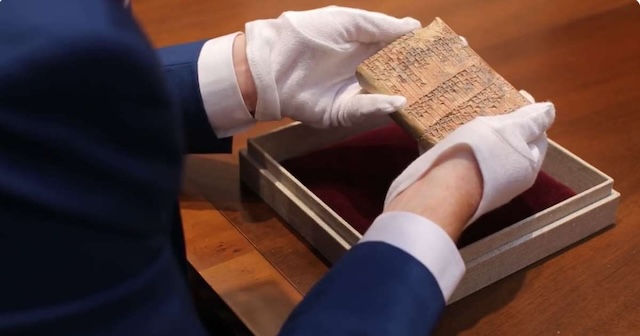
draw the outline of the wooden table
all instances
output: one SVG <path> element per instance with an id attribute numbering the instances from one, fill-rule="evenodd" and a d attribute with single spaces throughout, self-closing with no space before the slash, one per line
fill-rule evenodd
<path id="1" fill-rule="evenodd" d="M 301 10 L 335 4 L 385 12 L 397 16 L 413 16 L 426 24 L 438 15 L 469 41 L 471 46 L 500 73 L 518 88 L 526 89 L 539 100 L 552 100 L 557 108 L 557 121 L 549 133 L 551 138 L 615 179 L 615 188 L 622 193 L 617 223 L 613 228 L 566 249 L 448 307 L 437 334 L 602 335 L 634 335 L 640 333 L 640 236 L 637 226 L 640 221 L 640 23 L 640 6 L 633 0 L 543 0 L 518 1 L 406 0 L 383 1 L 347 0 L 335 2 L 303 0 L 222 1 L 200 0 L 136 0 L 134 10 L 155 45 L 162 46 L 213 37 L 243 29 L 243 23 L 254 19 L 275 17 L 285 10 Z M 233 155 L 205 155 L 189 157 L 182 208 L 189 261 L 240 317 L 254 333 L 264 335 L 274 334 L 293 307 L 328 268 L 282 221 L 271 209 L 239 183 L 237 150 L 244 146 L 247 138 L 264 132 L 284 122 L 262 124 L 235 138 Z"/>

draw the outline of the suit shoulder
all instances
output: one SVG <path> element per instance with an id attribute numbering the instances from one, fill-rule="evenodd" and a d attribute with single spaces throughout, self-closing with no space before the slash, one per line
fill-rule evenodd
<path id="1" fill-rule="evenodd" d="M 127 63 L 137 62 L 148 63 L 150 57 L 155 59 L 155 53 L 130 13 L 119 5 L 117 1 L 90 0 L 44 1 L 21 1 L 12 0 L 0 2 L 0 29 L 6 38 L 0 39 L 0 66 L 23 61 L 35 61 L 46 58 L 50 64 L 61 61 L 91 58 L 97 61 L 102 60 L 123 61 Z"/>
<path id="2" fill-rule="evenodd" d="M 116 83 L 122 90 L 135 88 L 142 89 L 148 94 L 159 96 L 166 92 L 163 75 L 157 55 L 130 13 L 112 0 L 104 1 L 100 0 L 30 1 L 3 0 L 0 4 L 0 29 L 3 35 L 0 39 L 0 86 L 12 88 L 6 90 L 33 91 L 38 87 L 49 90 L 66 90 L 99 92 L 96 88 L 106 86 L 110 88 Z M 40 6 L 28 5 L 39 3 Z"/>

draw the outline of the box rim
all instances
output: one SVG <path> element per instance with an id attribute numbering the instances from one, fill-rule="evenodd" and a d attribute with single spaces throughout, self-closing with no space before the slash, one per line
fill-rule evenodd
<path id="1" fill-rule="evenodd" d="M 448 304 L 467 296 L 544 258 L 549 256 L 570 245 L 594 234 L 615 223 L 615 210 L 618 204 L 620 194 L 613 188 L 608 196 L 592 203 L 590 205 L 555 220 L 533 232 L 508 241 L 501 245 L 486 251 L 480 259 L 464 259 L 467 272 Z M 550 249 L 543 247 L 542 252 L 543 256 L 530 258 L 525 256 L 530 261 L 518 262 L 518 266 L 498 270 L 500 275 L 491 272 L 484 275 L 478 271 L 487 262 L 495 262 L 496 258 L 504 258 L 509 256 L 511 248 L 520 248 L 520 244 L 513 243 L 519 241 L 525 244 L 530 244 L 531 239 L 535 239 L 539 236 L 546 236 L 550 230 L 557 228 L 578 225 L 574 221 L 601 208 L 599 216 L 606 219 L 585 226 L 590 227 L 577 235 L 570 236 L 560 239 L 569 242 Z M 255 160 L 248 156 L 246 150 L 241 150 L 241 165 L 247 165 L 243 170 L 252 172 L 242 176 L 243 180 L 268 203 L 278 202 L 266 195 L 271 195 L 277 198 L 282 197 L 291 204 L 285 206 L 286 209 L 291 205 L 300 206 L 300 202 L 296 194 L 290 193 L 286 186 L 277 183 L 275 178 L 270 171 L 260 167 Z M 311 211 L 305 211 L 300 208 L 299 212 L 307 217 L 301 221 L 313 227 L 312 231 L 320 230 L 321 234 L 334 240 L 331 244 L 318 244 L 324 239 L 315 233 L 304 230 L 299 233 L 306 232 L 312 236 L 302 235 L 306 240 L 326 258 L 333 263 L 354 246 L 342 240 L 338 245 L 335 239 L 341 238 L 339 234 L 328 225 L 325 221 L 318 217 Z M 301 225 L 299 221 L 289 222 L 296 215 L 282 214 L 287 223 L 295 228 Z M 260 187 L 262 178 L 271 181 L 268 185 L 272 192 L 264 191 Z M 255 181 L 248 176 L 256 176 L 260 179 Z M 541 232 L 544 234 L 532 236 L 535 232 Z M 481 281 L 482 277 L 488 277 L 487 281 Z M 277 193 L 282 193 L 278 197 Z"/>
<path id="2" fill-rule="evenodd" d="M 590 194 L 591 192 L 607 187 L 610 183 L 611 187 L 608 194 L 589 203 L 580 208 L 573 210 L 577 211 L 610 195 L 613 190 L 613 184 L 614 180 L 609 176 L 571 152 L 553 140 L 549 139 L 549 145 L 554 147 L 592 172 L 600 177 L 603 181 L 567 199 L 526 218 L 519 221 L 488 236 L 478 240 L 460 249 L 461 254 L 467 258 L 474 259 L 483 254 L 469 252 L 476 246 L 485 244 L 489 241 L 496 239 L 496 235 L 504 235 L 522 228 L 537 218 L 548 214 L 575 201 L 580 198 Z M 293 122 L 287 125 L 284 125 L 261 135 L 247 139 L 247 155 L 256 161 L 261 162 L 252 153 L 256 151 L 272 165 L 278 169 L 280 173 L 284 175 L 298 188 L 305 194 L 304 196 L 312 199 L 318 204 L 321 209 L 327 213 L 342 226 L 345 226 L 351 235 L 350 237 L 341 237 L 348 242 L 356 242 L 362 238 L 362 235 L 349 224 L 345 219 L 340 216 L 286 169 L 282 166 L 280 161 L 276 160 L 271 154 L 265 150 L 262 142 L 267 141 L 271 137 L 277 136 L 278 132 L 286 131 L 295 128 L 310 128 L 299 122 Z M 529 230 L 523 230 L 524 232 L 517 233 L 518 237 L 521 237 L 539 229 L 534 227 Z M 322 220 L 336 232 L 336 228 L 328 221 L 324 219 Z M 561 216 L 552 222 L 554 222 L 566 216 Z M 548 222 L 540 227 L 548 226 Z M 384 126 L 384 124 L 376 125 L 374 126 Z M 354 132 L 351 136 L 358 134 Z"/>

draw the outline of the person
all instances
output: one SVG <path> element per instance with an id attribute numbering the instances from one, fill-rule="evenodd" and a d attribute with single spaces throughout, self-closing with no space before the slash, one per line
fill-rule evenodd
<path id="1" fill-rule="evenodd" d="M 245 32 L 154 50 L 131 13 L 120 1 L 110 0 L 7 0 L 0 2 L 0 250 L 2 269 L 0 292 L 0 335 L 205 335 L 189 297 L 184 269 L 185 257 L 177 202 L 185 153 L 223 153 L 231 150 L 231 137 L 259 121 L 290 118 L 319 127 L 346 126 L 366 118 L 391 113 L 407 103 L 404 97 L 361 93 L 354 76 L 355 66 L 391 41 L 421 26 L 417 20 L 337 6 L 283 14 L 277 18 L 246 23 Z M 479 118 L 465 125 L 414 161 L 390 186 L 384 210 L 358 244 L 342 257 L 296 308 L 280 331 L 284 335 L 423 335 L 430 332 L 464 272 L 464 265 L 454 243 L 462 230 L 477 217 L 509 200 L 532 184 L 546 152 L 546 130 L 553 122 L 554 110 L 551 103 L 533 103 L 509 115 Z"/>

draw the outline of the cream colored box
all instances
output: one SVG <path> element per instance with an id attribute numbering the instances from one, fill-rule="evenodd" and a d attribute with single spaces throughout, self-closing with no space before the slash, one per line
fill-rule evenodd
<path id="1" fill-rule="evenodd" d="M 449 302 L 454 302 L 578 241 L 614 223 L 620 194 L 614 190 L 612 179 L 552 141 L 542 170 L 575 191 L 577 195 L 465 247 L 460 250 L 468 271 Z M 248 140 L 247 148 L 240 153 L 241 180 L 253 190 L 311 245 L 332 263 L 358 241 L 362 236 L 279 164 L 284 161 L 339 142 L 358 134 L 386 125 L 390 119 L 381 119 L 349 128 L 316 129 L 298 123 L 294 123 Z"/>

